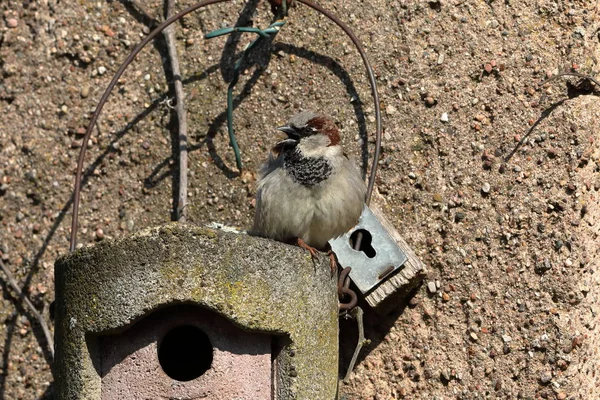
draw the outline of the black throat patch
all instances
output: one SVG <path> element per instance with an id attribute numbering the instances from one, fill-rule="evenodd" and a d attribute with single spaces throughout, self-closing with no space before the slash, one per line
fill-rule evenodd
<path id="1" fill-rule="evenodd" d="M 288 175 L 296 182 L 308 187 L 312 187 L 319 184 L 325 180 L 331 175 L 332 167 L 329 161 L 322 157 L 304 157 L 298 149 L 294 149 L 284 153 L 284 168 Z"/>

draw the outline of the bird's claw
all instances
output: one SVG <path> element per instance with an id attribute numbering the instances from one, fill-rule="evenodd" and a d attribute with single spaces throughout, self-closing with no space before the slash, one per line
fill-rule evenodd
<path id="1" fill-rule="evenodd" d="M 335 253 L 331 250 L 330 249 L 327 253 L 329 257 L 330 261 L 331 276 L 333 277 L 338 268 L 338 265 L 336 259 Z"/>
<path id="2" fill-rule="evenodd" d="M 310 253 L 312 259 L 314 263 L 319 260 L 319 254 L 318 250 L 313 247 L 308 245 L 305 241 L 298 237 L 297 241 L 297 245 L 302 248 L 306 250 Z M 330 249 L 327 252 L 328 257 L 329 257 L 331 273 L 331 277 L 333 277 L 338 269 L 338 265 L 336 259 L 335 253 Z"/>
<path id="3" fill-rule="evenodd" d="M 309 246 L 305 241 L 298 237 L 297 241 L 297 245 L 302 248 L 306 250 L 310 253 L 312 260 L 315 261 L 319 259 L 318 255 L 318 251 L 313 247 Z"/>

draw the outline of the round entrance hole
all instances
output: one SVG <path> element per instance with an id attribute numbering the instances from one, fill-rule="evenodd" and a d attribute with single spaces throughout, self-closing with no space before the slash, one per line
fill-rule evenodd
<path id="1" fill-rule="evenodd" d="M 206 372 L 211 366 L 213 359 L 213 347 L 208 337 L 203 331 L 196 327 L 191 325 L 186 325 L 173 328 L 164 337 L 158 347 L 158 360 L 164 372 L 171 378 L 178 381 L 189 381 L 197 378 Z"/>

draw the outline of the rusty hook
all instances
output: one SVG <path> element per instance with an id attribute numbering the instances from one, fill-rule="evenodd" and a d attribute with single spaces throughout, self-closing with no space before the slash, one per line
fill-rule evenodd
<path id="1" fill-rule="evenodd" d="M 340 302 L 339 309 L 343 311 L 348 311 L 353 309 L 357 304 L 357 296 L 355 292 L 344 285 L 351 270 L 351 267 L 345 267 L 340 273 L 338 280 L 338 297 Z M 346 297 L 350 297 L 350 300 L 346 303 L 341 300 Z"/>

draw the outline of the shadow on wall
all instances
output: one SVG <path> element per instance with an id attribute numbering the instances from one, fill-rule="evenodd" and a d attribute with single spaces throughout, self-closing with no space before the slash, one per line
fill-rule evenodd
<path id="1" fill-rule="evenodd" d="M 360 299 L 358 304 L 364 311 L 364 335 L 366 339 L 371 340 L 369 344 L 364 346 L 361 350 L 356 361 L 355 368 L 374 350 L 379 346 L 409 304 L 411 300 L 420 289 L 421 285 L 419 285 L 395 308 L 389 314 L 382 316 L 376 313 L 364 300 Z M 339 360 L 339 378 L 343 380 L 346 374 L 358 341 L 358 329 L 356 320 L 348 318 L 340 318 L 339 333 L 340 331 L 339 342 L 340 355 Z"/>

